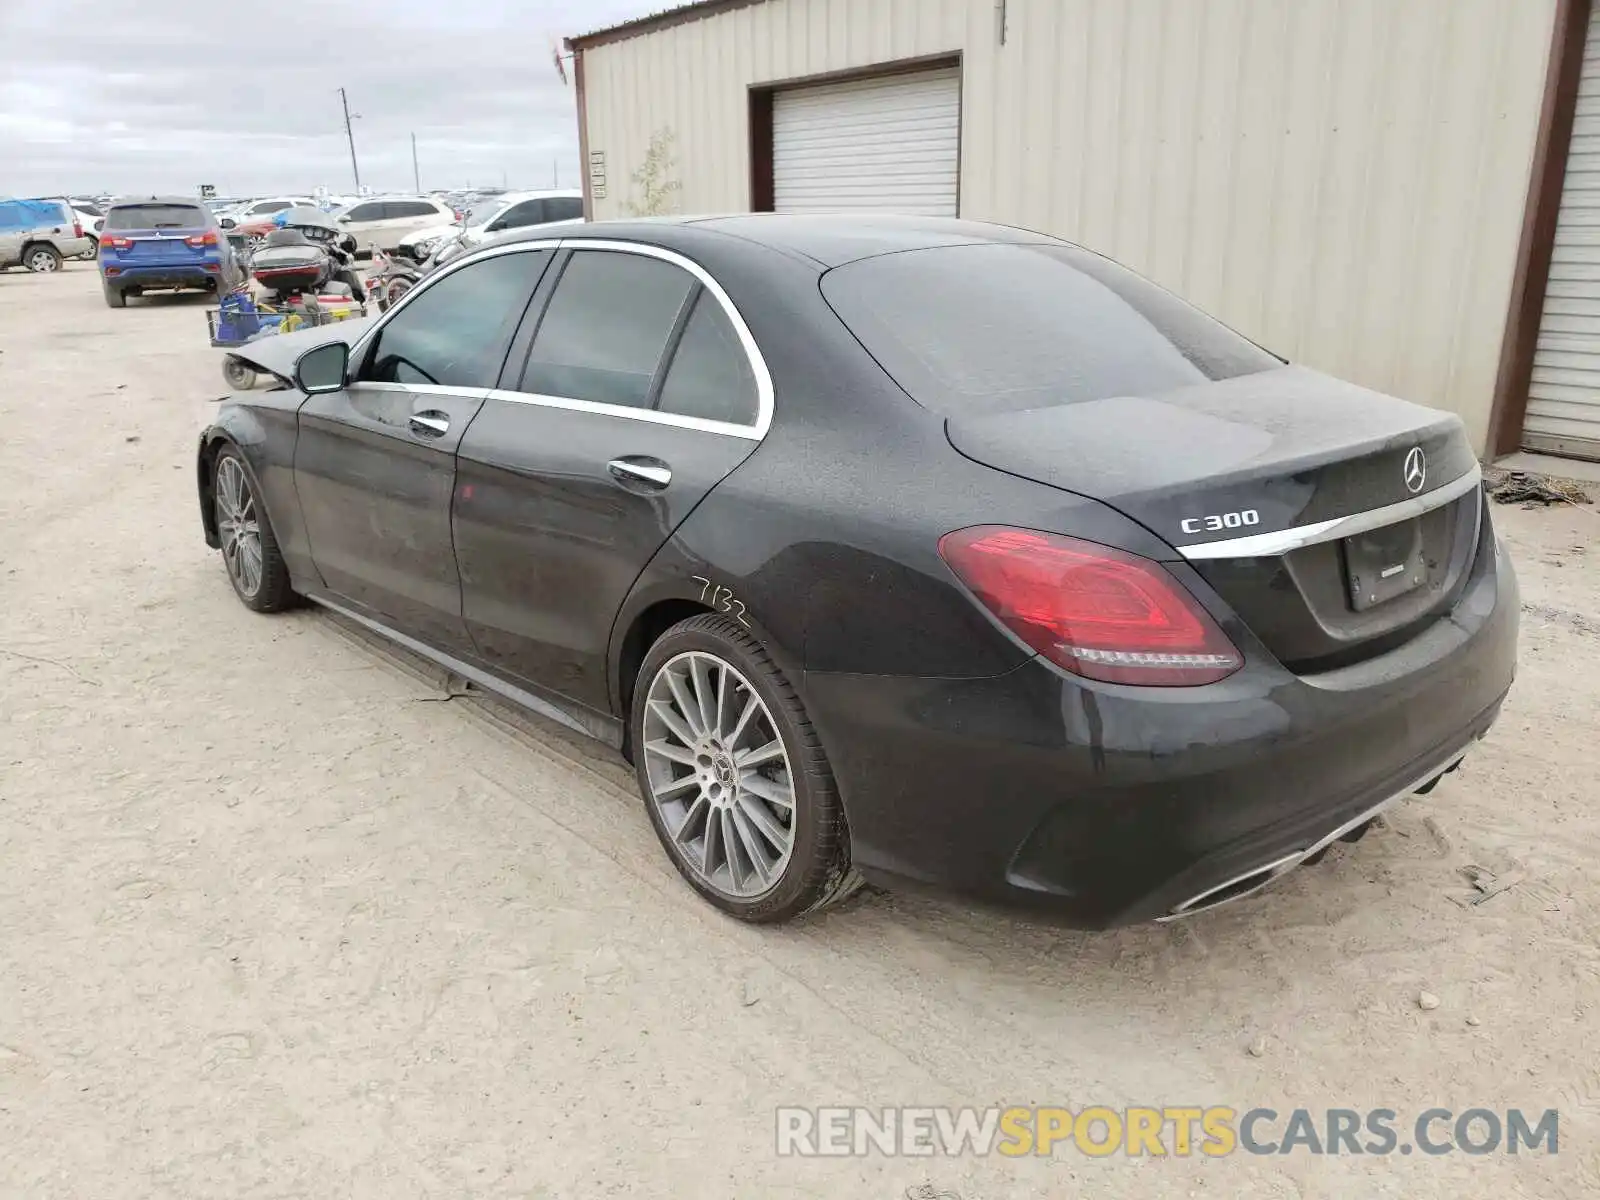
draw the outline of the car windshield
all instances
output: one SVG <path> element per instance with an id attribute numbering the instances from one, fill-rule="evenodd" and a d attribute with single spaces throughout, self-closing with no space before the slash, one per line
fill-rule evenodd
<path id="1" fill-rule="evenodd" d="M 828 303 L 896 382 L 924 406 L 949 416 L 1018 410 L 1130 395 L 1147 395 L 1276 368 L 1282 361 L 1151 282 L 1091 252 L 1063 244 L 982 244 L 921 249 L 859 260 L 826 272 L 821 286 Z"/>
<path id="2" fill-rule="evenodd" d="M 72 205 L 76 210 L 90 216 L 97 217 L 104 216 L 103 212 L 94 202 L 85 200 L 72 200 Z"/>
<path id="3" fill-rule="evenodd" d="M 208 217 L 198 205 L 165 204 L 153 203 L 115 207 L 110 211 L 105 220 L 105 229 L 112 230 L 181 228 L 195 228 L 208 226 Z"/>

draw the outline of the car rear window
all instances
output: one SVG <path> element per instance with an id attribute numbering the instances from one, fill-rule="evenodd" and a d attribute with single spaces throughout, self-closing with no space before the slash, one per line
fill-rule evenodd
<path id="1" fill-rule="evenodd" d="M 1147 280 L 1089 251 L 1060 244 L 986 244 L 926 248 L 858 260 L 825 273 L 823 294 L 838 315 L 896 382 L 924 406 L 951 416 L 1017 410 L 1129 395 L 1148 395 L 1279 367 L 1281 360 Z"/>
<path id="2" fill-rule="evenodd" d="M 171 228 L 203 228 L 208 226 L 210 218 L 206 211 L 196 205 L 164 204 L 139 204 L 112 208 L 105 218 L 104 228 L 108 230 L 125 230 Z"/>

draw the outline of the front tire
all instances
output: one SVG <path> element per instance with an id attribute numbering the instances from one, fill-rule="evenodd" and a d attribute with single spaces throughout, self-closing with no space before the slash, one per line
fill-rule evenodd
<path id="1" fill-rule="evenodd" d="M 212 498 L 223 559 L 230 581 L 241 601 L 253 611 L 265 613 L 281 611 L 294 602 L 289 575 L 268 519 L 256 493 L 255 482 L 239 452 L 229 445 L 217 455 L 213 472 Z"/>
<path id="2" fill-rule="evenodd" d="M 257 382 L 257 372 L 242 360 L 232 355 L 225 355 L 223 363 L 223 375 L 230 387 L 237 391 L 251 390 Z"/>
<path id="3" fill-rule="evenodd" d="M 821 743 L 795 690 L 764 649 L 737 621 L 708 613 L 676 624 L 652 647 L 641 666 L 634 692 L 630 728 L 637 778 L 651 823 L 675 867 L 699 894 L 724 912 L 750 923 L 779 923 L 834 903 L 857 889 L 862 881 L 850 866 L 848 829 L 839 795 Z"/>

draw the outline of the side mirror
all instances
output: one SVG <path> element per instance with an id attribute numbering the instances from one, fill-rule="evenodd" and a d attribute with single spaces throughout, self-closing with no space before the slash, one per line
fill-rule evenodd
<path id="1" fill-rule="evenodd" d="M 349 358 L 349 345 L 342 341 L 337 341 L 309 349 L 297 359 L 294 369 L 295 384 L 302 391 L 309 395 L 338 391 L 344 387 Z"/>
<path id="2" fill-rule="evenodd" d="M 220 225 L 222 229 L 227 230 L 232 229 L 237 227 L 237 223 L 232 217 L 226 217 L 221 220 Z"/>
<path id="3" fill-rule="evenodd" d="M 336 219 L 342 224 L 349 224 L 351 219 L 349 215 L 341 215 Z"/>

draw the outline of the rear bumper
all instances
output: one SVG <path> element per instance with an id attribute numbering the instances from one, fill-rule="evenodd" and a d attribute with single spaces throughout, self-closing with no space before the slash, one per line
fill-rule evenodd
<path id="1" fill-rule="evenodd" d="M 103 282 L 110 288 L 123 288 L 134 286 L 145 288 L 174 288 L 207 287 L 215 285 L 222 276 L 221 263 L 209 264 L 160 264 L 123 266 L 115 263 L 102 271 Z"/>
<path id="2" fill-rule="evenodd" d="M 1455 609 L 1406 645 L 1366 662 L 1316 676 L 1297 677 L 1247 645 L 1248 666 L 1220 684 L 1188 689 L 1140 689 L 1079 681 L 1035 660 L 1000 678 L 970 680 L 807 674 L 806 701 L 829 752 L 846 804 L 856 865 L 870 878 L 888 884 L 913 884 L 1050 913 L 1084 927 L 1104 927 L 1164 917 L 1190 899 L 1268 864 L 1290 860 L 1455 762 L 1492 724 L 1514 676 L 1519 601 L 1512 567 L 1487 530 L 1472 576 Z"/>

